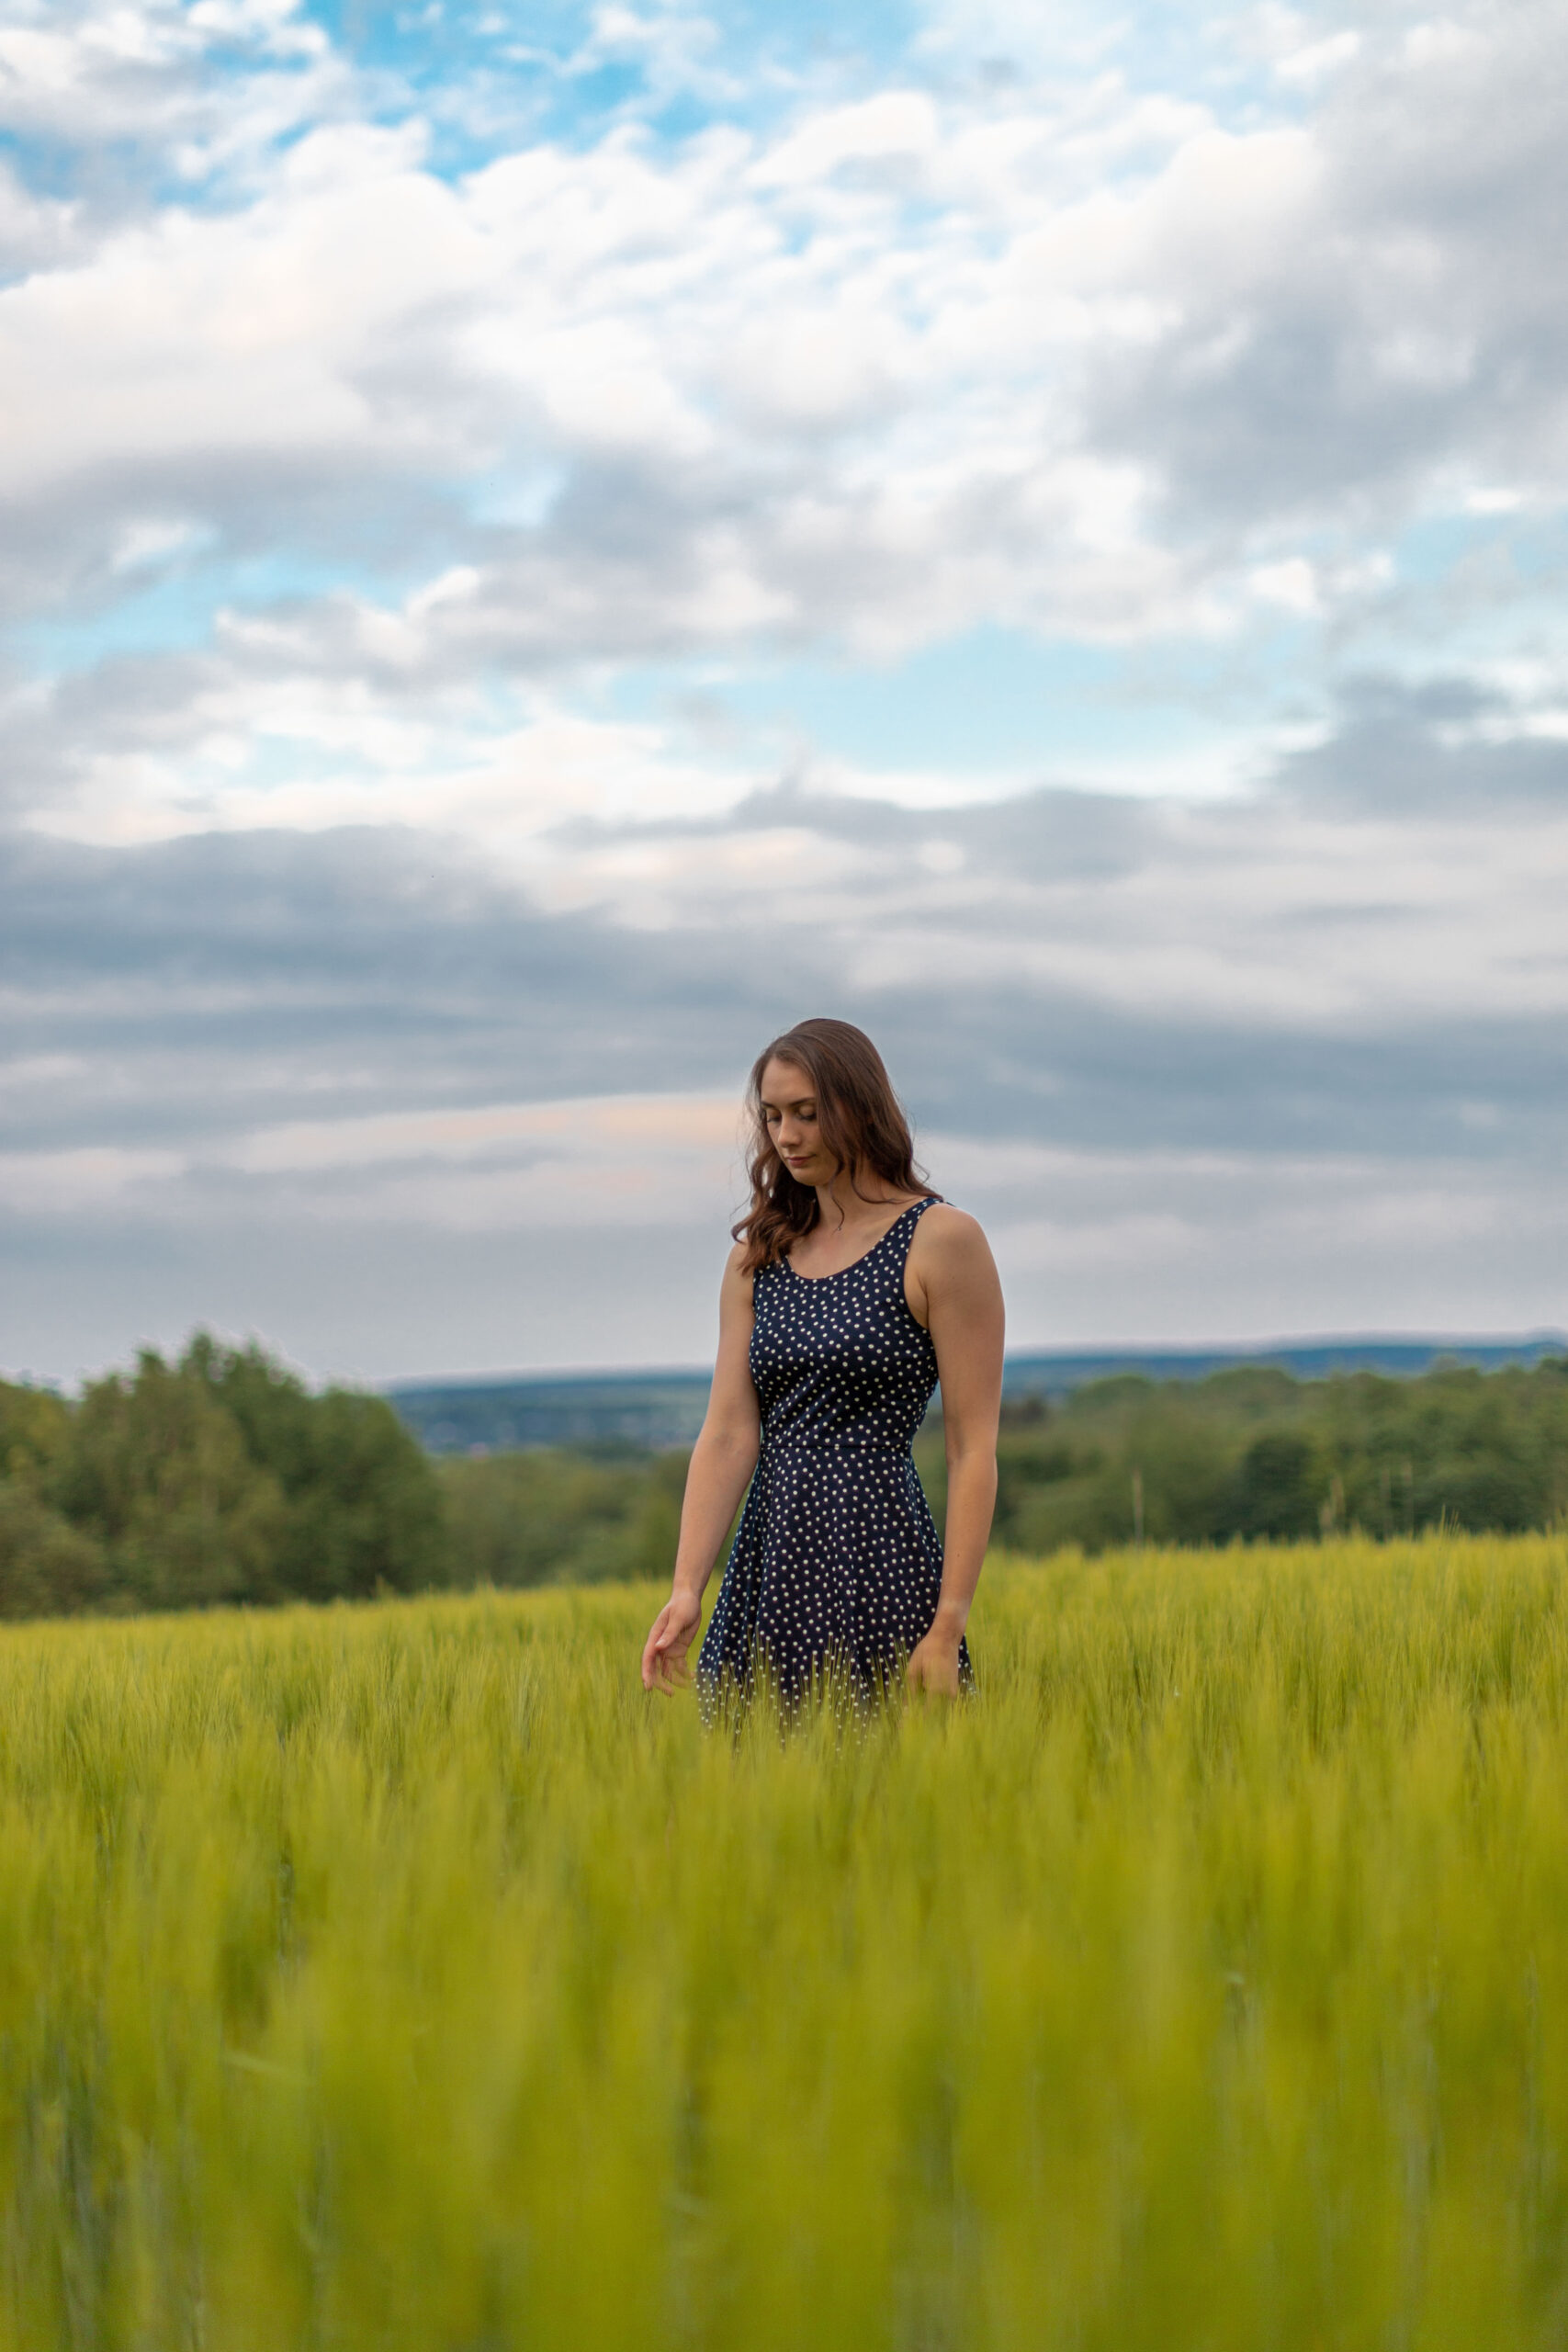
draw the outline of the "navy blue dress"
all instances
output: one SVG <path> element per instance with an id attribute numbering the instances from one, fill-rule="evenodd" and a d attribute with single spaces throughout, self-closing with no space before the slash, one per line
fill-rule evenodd
<path id="1" fill-rule="evenodd" d="M 934 1619 L 942 1569 L 942 1548 L 913 1462 L 910 1444 L 938 1381 L 934 1343 L 908 1309 L 903 1281 L 915 1226 L 931 1200 L 908 1207 L 872 1250 L 840 1273 L 807 1279 L 784 1259 L 756 1271 L 750 1364 L 761 1408 L 761 1453 L 695 1673 L 703 1718 L 710 1724 L 729 1703 L 749 1702 L 762 1679 L 790 1715 L 814 1689 L 824 1689 L 840 1714 L 865 1707 L 897 1675 Z M 961 1682 L 971 1681 L 967 1646 L 960 1646 Z"/>

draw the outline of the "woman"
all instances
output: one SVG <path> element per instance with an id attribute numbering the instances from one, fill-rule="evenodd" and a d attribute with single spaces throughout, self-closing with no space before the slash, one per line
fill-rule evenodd
<path id="1" fill-rule="evenodd" d="M 754 1694 L 760 1677 L 791 1715 L 813 1690 L 830 1689 L 838 1707 L 866 1705 L 903 1668 L 910 1688 L 953 1696 L 972 1679 L 964 1632 L 994 1511 L 1003 1331 L 1001 1290 L 985 1237 L 973 1218 L 942 1201 L 915 1173 L 910 1134 L 876 1048 L 862 1031 L 836 1019 L 803 1021 L 766 1048 L 752 1070 L 751 1203 L 722 1278 L 719 1351 L 710 1404 L 688 1473 L 671 1597 L 654 1623 L 641 1661 L 645 1688 L 668 1692 L 683 1681 L 705 1587 L 743 1492 L 751 1487 L 696 1671 L 704 1717 Z M 944 1555 L 915 1470 L 909 1444 L 940 1378 L 946 1442 L 948 1500 Z"/>

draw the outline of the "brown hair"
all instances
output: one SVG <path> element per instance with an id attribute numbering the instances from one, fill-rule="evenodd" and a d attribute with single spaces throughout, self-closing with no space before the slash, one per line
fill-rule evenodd
<path id="1" fill-rule="evenodd" d="M 763 1118 L 761 1096 L 764 1069 L 774 1058 L 801 1068 L 812 1081 L 821 1137 L 855 1181 L 863 1170 L 904 1193 L 935 1197 L 917 1170 L 908 1124 L 878 1051 L 864 1032 L 839 1019 L 815 1018 L 799 1023 L 767 1045 L 753 1065 L 747 1093 L 754 1128 L 749 1161 L 751 1198 L 749 1213 L 732 1228 L 732 1238 L 745 1246 L 743 1271 L 752 1272 L 786 1255 L 791 1244 L 809 1232 L 818 1221 L 819 1206 L 815 1188 L 799 1182 L 780 1158 Z"/>

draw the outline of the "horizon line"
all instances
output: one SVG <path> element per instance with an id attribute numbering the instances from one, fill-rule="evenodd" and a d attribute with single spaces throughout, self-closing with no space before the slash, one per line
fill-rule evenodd
<path id="1" fill-rule="evenodd" d="M 1056 1347 L 1028 1345 L 1005 1351 L 1004 1364 L 1134 1362 L 1153 1359 L 1265 1361 L 1271 1356 L 1314 1353 L 1334 1350 L 1425 1349 L 1433 1352 L 1568 1348 L 1568 1333 L 1549 1326 L 1523 1333 L 1473 1333 L 1401 1331 L 1341 1332 L 1254 1340 L 1085 1343 Z M 395 1376 L 376 1384 L 380 1394 L 434 1389 L 623 1380 L 693 1379 L 712 1376 L 712 1362 L 694 1363 L 609 1364 Z"/>

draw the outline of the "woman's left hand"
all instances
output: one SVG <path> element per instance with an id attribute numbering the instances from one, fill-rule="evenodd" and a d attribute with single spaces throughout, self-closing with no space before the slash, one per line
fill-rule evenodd
<path id="1" fill-rule="evenodd" d="M 908 1662 L 907 1679 L 910 1691 L 924 1691 L 951 1698 L 959 1696 L 959 1636 L 935 1625 L 912 1650 Z"/>

